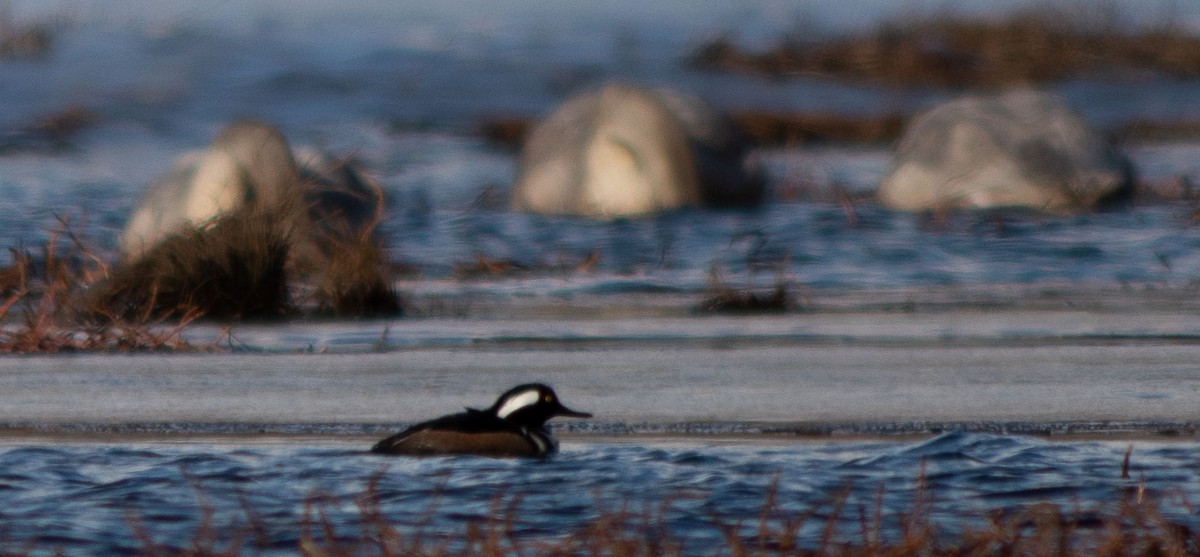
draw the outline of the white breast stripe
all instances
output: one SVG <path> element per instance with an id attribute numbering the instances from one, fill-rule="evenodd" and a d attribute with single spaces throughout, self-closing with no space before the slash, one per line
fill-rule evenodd
<path id="1" fill-rule="evenodd" d="M 540 393 L 535 389 L 524 392 L 517 396 L 511 398 L 504 403 L 497 412 L 497 416 L 501 418 L 506 418 L 511 414 L 525 407 L 535 405 L 540 400 Z"/>
<path id="2" fill-rule="evenodd" d="M 551 441 L 540 432 L 527 432 L 527 437 L 533 440 L 537 448 L 537 453 L 541 455 L 545 454 L 552 449 Z"/>

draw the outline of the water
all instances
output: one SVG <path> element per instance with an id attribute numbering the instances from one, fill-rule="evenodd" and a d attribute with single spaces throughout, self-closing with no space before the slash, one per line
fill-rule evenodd
<path id="1" fill-rule="evenodd" d="M 1144 483 L 1147 497 L 1161 499 L 1164 516 L 1196 528 L 1200 517 L 1179 504 L 1179 496 L 1196 500 L 1200 479 L 1195 446 L 1134 442 L 1131 479 L 1120 478 L 1125 444 L 1092 442 L 1050 443 L 1028 438 L 952 433 L 916 442 L 843 442 L 823 444 L 727 445 L 693 442 L 600 443 L 568 442 L 556 458 L 545 461 L 496 460 L 467 457 L 412 459 L 372 455 L 346 442 L 251 442 L 232 445 L 147 443 L 10 446 L 0 450 L 0 538 L 9 548 L 34 546 L 39 552 L 60 549 L 69 554 L 129 554 L 150 540 L 179 550 L 197 538 L 205 511 L 226 544 L 237 531 L 248 532 L 250 508 L 256 530 L 242 540 L 271 554 L 296 549 L 306 514 L 315 523 L 317 508 L 344 540 L 361 540 L 362 502 L 369 501 L 396 530 L 407 536 L 425 535 L 428 543 L 458 543 L 470 523 L 482 524 L 505 513 L 512 515 L 511 536 L 520 542 L 554 541 L 594 521 L 601 512 L 658 510 L 665 501 L 665 528 L 687 548 L 704 553 L 726 541 L 716 523 L 743 525 L 738 534 L 752 540 L 770 492 L 776 502 L 768 515 L 777 528 L 785 518 L 815 510 L 814 525 L 801 529 L 803 543 L 817 544 L 835 502 L 845 495 L 847 511 L 837 519 L 842 539 L 854 542 L 859 534 L 859 509 L 874 509 L 881 492 L 883 526 L 894 537 L 900 519 L 920 497 L 933 501 L 930 519 L 945 533 L 977 525 L 995 508 L 1014 511 L 1045 501 L 1094 513 L 1113 512 L 1115 503 Z"/>
<path id="2" fill-rule="evenodd" d="M 886 286 L 1079 281 L 1107 285 L 1128 283 L 1189 284 L 1200 267 L 1199 234 L 1190 204 L 1139 207 L 1129 211 L 1067 218 L 1025 214 L 969 217 L 945 225 L 862 201 L 851 210 L 834 201 L 790 202 L 778 194 L 761 210 L 738 212 L 689 211 L 632 221 L 594 222 L 509 213 L 504 202 L 514 170 L 515 154 L 487 144 L 474 133 L 482 118 L 497 115 L 541 116 L 576 90 L 615 79 L 678 87 L 736 109 L 817 110 L 856 114 L 917 110 L 956 93 L 938 90 L 900 90 L 807 77 L 775 80 L 689 70 L 681 63 L 691 47 L 724 30 L 753 45 L 797 27 L 819 34 L 860 27 L 895 15 L 896 6 L 884 3 L 849 8 L 830 1 L 807 5 L 696 3 L 620 3 L 591 8 L 534 6 L 515 0 L 481 10 L 455 4 L 433 7 L 369 2 L 347 10 L 315 2 L 298 9 L 264 1 L 239 9 L 224 4 L 205 9 L 170 4 L 148 11 L 108 1 L 37 9 L 17 3 L 15 11 L 27 20 L 56 13 L 69 21 L 46 60 L 0 60 L 0 135 L 72 105 L 88 108 L 97 120 L 66 149 L 18 148 L 0 155 L 0 237 L 6 245 L 38 245 L 64 215 L 101 255 L 112 256 L 118 232 L 141 191 L 184 151 L 204 146 L 231 118 L 254 117 L 278 124 L 293 142 L 355 155 L 391 196 L 384 230 L 393 260 L 416 268 L 424 279 L 452 278 L 456 266 L 472 263 L 479 254 L 532 268 L 567 267 L 597 253 L 601 259 L 580 288 L 614 292 L 703 289 L 715 264 L 732 280 L 769 283 L 780 271 L 809 286 L 875 288 Z M 1050 85 L 1102 128 L 1140 118 L 1196 119 L 1200 81 L 1139 76 L 1115 81 L 1078 80 Z M 801 184 L 869 196 L 887 170 L 887 148 L 810 147 L 759 151 L 777 194 Z M 1143 179 L 1157 183 L 1200 176 L 1200 143 L 1129 146 Z M 1200 28 L 1200 12 L 1193 6 L 1156 6 L 1113 4 L 1129 26 L 1153 23 L 1157 12 L 1186 29 Z M 966 3 L 958 10 L 986 12 L 988 3 Z M 419 293 L 426 285 L 418 280 L 404 288 Z"/>
<path id="3" fill-rule="evenodd" d="M 18 19 L 56 15 L 69 21 L 45 60 L 0 60 L 0 175 L 0 247 L 41 245 L 62 215 L 103 256 L 115 256 L 116 237 L 141 191 L 186 150 L 202 147 L 232 118 L 253 117 L 276 123 L 294 143 L 355 155 L 390 196 L 384 231 L 392 259 L 420 272 L 398 284 L 419 310 L 402 322 L 303 323 L 238 330 L 236 344 L 254 350 L 351 352 L 349 361 L 277 355 L 98 363 L 90 357 L 4 360 L 10 424 L 45 414 L 50 430 L 69 408 L 108 420 L 143 420 L 171 432 L 181 407 L 199 407 L 197 420 L 248 415 L 243 429 L 288 416 L 253 414 L 261 401 L 271 412 L 304 402 L 304 419 L 370 423 L 409 418 L 387 402 L 391 390 L 407 391 L 412 413 L 475 404 L 535 370 L 587 386 L 598 415 L 645 416 L 683 439 L 633 435 L 614 443 L 570 438 L 557 458 L 546 462 L 383 458 L 363 453 L 370 440 L 344 441 L 337 423 L 318 435 L 214 442 L 45 442 L 11 437 L 0 444 L 0 551 L 125 555 L 154 542 L 185 549 L 203 530 L 202 519 L 267 553 L 294 553 L 308 510 L 321 508 L 340 536 L 355 540 L 363 516 L 355 501 L 365 493 L 395 528 L 450 544 L 499 504 L 516 506 L 515 536 L 524 541 L 557 540 L 605 511 L 655 509 L 666 499 L 668 530 L 701 553 L 725 540 L 713 520 L 744 525 L 738 535 L 751 538 L 772 485 L 778 490 L 772 521 L 814 509 L 820 519 L 848 492 L 838 533 L 856 541 L 859 507 L 873 508 L 881 487 L 886 535 L 898 535 L 898 517 L 915 502 L 923 462 L 934 520 L 949 530 L 983 524 L 989 510 L 1043 502 L 1101 508 L 1144 485 L 1170 518 L 1197 528 L 1197 517 L 1177 498 L 1200 499 L 1195 444 L 1135 442 L 1133 479 L 1119 477 L 1125 444 L 952 433 L 925 440 L 788 442 L 756 437 L 723 444 L 690 437 L 680 411 L 744 422 L 755 404 L 724 393 L 761 393 L 765 420 L 815 419 L 869 403 L 884 418 L 937 405 L 930 383 L 962 404 L 945 421 L 987 407 L 1002 430 L 1023 390 L 1004 390 L 1021 373 L 1068 425 L 1083 410 L 1098 423 L 1120 401 L 1133 418 L 1192 423 L 1180 411 L 1163 418 L 1147 407 L 1187 405 L 1197 327 L 1190 304 L 1166 296 L 1171 312 L 1033 312 L 1018 304 L 973 321 L 960 314 L 902 313 L 908 288 L 967 289 L 950 306 L 992 287 L 1029 286 L 1002 301 L 1027 298 L 1042 285 L 1101 289 L 1116 308 L 1132 289 L 1188 292 L 1200 275 L 1200 234 L 1193 202 L 1143 203 L 1125 211 L 1073 216 L 1003 213 L 959 215 L 944 221 L 884 209 L 868 199 L 888 168 L 887 147 L 826 146 L 759 150 L 775 193 L 763 208 L 745 211 L 679 211 L 651 218 L 604 222 L 511 213 L 504 208 L 516 155 L 480 140 L 475 128 L 487 116 L 544 114 L 575 91 L 615 78 L 678 87 L 730 109 L 819 110 L 858 115 L 918 110 L 955 94 L 941 89 L 895 90 L 812 77 L 772 80 L 691 71 L 679 62 L 700 41 L 727 31 L 757 46 L 797 28 L 819 34 L 866 26 L 904 10 L 935 10 L 945 2 L 613 2 L 357 2 L 156 3 L 98 0 L 68 3 L 11 2 Z M 1200 80 L 1138 76 L 1110 82 L 1079 80 L 1049 85 L 1103 130 L 1137 118 L 1200 120 Z M 697 318 L 685 309 L 707 288 L 714 266 L 733 284 L 771 285 L 782 276 L 830 311 L 763 319 Z M 1144 181 L 1200 180 L 1200 142 L 1126 145 Z M 97 120 L 65 149 L 10 141 L 24 125 L 74 105 L 91 111 Z M 1200 8 L 1191 3 L 1112 2 L 1130 27 L 1164 21 L 1200 33 Z M 479 255 L 515 261 L 530 270 L 514 278 L 458 280 L 455 270 Z M 992 347 L 971 360 L 945 350 L 947 340 Z M 670 396 L 657 407 L 635 396 L 650 383 Z M 727 347 L 776 349 L 766 365 Z M 960 2 L 957 9 L 994 15 L 996 2 Z M 792 200 L 784 191 L 816 188 L 814 200 Z M 600 263 L 585 273 L 573 268 L 594 253 Z M 91 436 L 106 427 L 72 415 Z M 1170 362 L 1151 361 L 1145 349 L 1174 354 Z M 699 375 L 681 369 L 680 344 Z M 596 359 L 615 343 L 635 349 Z M 819 524 L 803 531 L 809 543 L 821 537 Z M 824 384 L 796 411 L 796 397 Z M 480 343 L 500 353 L 465 353 Z M 328 400 L 331 384 L 348 400 Z M 932 370 L 949 378 L 924 384 Z M 843 206 L 836 191 L 860 200 Z M 843 397 L 876 392 L 871 401 Z M 560 347 L 546 355 L 529 346 Z M 460 363 L 449 380 L 447 361 Z"/>

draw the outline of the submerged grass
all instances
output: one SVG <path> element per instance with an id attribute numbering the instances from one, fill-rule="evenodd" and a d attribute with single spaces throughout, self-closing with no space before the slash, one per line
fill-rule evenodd
<path id="1" fill-rule="evenodd" d="M 127 520 L 137 555 L 257 555 L 265 551 L 313 556 L 455 556 L 460 555 L 511 556 L 607 555 L 633 556 L 733 555 L 738 556 L 994 556 L 1200 556 L 1200 536 L 1184 523 L 1167 517 L 1166 508 L 1179 508 L 1178 502 L 1145 497 L 1144 485 L 1131 485 L 1115 499 L 1092 509 L 1046 503 L 994 510 L 977 517 L 955 517 L 956 525 L 941 524 L 936 517 L 938 507 L 922 477 L 912 503 L 902 511 L 884 511 L 882 488 L 871 504 L 851 503 L 848 489 L 804 510 L 785 510 L 776 480 L 766 492 L 761 510 L 753 516 L 729 517 L 713 512 L 707 520 L 689 520 L 686 533 L 671 522 L 679 502 L 693 497 L 669 497 L 638 510 L 599 503 L 585 512 L 577 526 L 558 533 L 527 526 L 520 493 L 505 493 L 494 497 L 485 518 L 466 519 L 454 526 L 433 526 L 438 501 L 435 497 L 425 518 L 404 517 L 399 524 L 382 508 L 378 474 L 358 497 L 308 496 L 294 522 L 281 523 L 276 516 L 270 525 L 243 499 L 241 516 L 218 516 L 195 481 L 200 506 L 192 539 L 163 539 L 146 520 L 132 510 Z M 45 547 L 36 542 L 8 539 L 0 547 L 3 555 L 22 555 L 73 549 Z M 1181 505 L 1193 516 L 1196 510 L 1184 500 Z"/>

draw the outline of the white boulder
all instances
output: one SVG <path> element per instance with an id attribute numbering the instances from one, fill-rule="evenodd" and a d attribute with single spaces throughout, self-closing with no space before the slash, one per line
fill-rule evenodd
<path id="1" fill-rule="evenodd" d="M 190 229 L 203 229 L 221 219 L 238 213 L 252 211 L 277 219 L 278 229 L 292 240 L 293 258 L 303 258 L 307 267 L 319 264 L 311 260 L 320 258 L 319 240 L 331 237 L 355 241 L 370 233 L 380 217 L 382 202 L 381 194 L 346 163 L 311 149 L 293 151 L 277 128 L 264 123 L 245 121 L 232 124 L 223 130 L 207 150 L 185 154 L 170 171 L 147 190 L 133 211 L 120 239 L 123 260 L 133 260 L 144 254 L 172 234 Z"/>
<path id="2" fill-rule="evenodd" d="M 736 128 L 707 104 L 680 93 L 612 83 L 598 90 L 571 98 L 532 130 L 522 149 L 512 197 L 513 209 L 546 214 L 573 214 L 599 218 L 613 218 L 648 214 L 689 206 L 733 206 L 758 204 L 764 195 L 762 175 L 745 160 L 746 148 Z"/>
<path id="3" fill-rule="evenodd" d="M 939 210 L 1002 207 L 1024 207 L 1053 212 L 1066 212 L 1093 209 L 1128 195 L 1133 185 L 1129 162 L 1058 96 L 1031 90 L 1017 90 L 994 96 L 970 96 L 947 102 L 916 117 L 907 128 L 894 153 L 890 169 L 878 191 L 878 199 L 887 206 L 907 210 Z"/>

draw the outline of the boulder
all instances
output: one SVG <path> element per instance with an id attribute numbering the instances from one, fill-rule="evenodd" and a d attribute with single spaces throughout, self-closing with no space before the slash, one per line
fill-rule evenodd
<path id="1" fill-rule="evenodd" d="M 698 99 L 673 91 L 655 90 L 622 84 L 614 84 L 571 98 L 532 130 L 521 151 L 512 197 L 513 209 L 546 214 L 569 214 L 600 218 L 614 218 L 649 214 L 689 206 L 730 207 L 760 204 L 765 191 L 762 173 L 746 159 L 747 146 L 738 130 L 726 117 Z"/>
<path id="2" fill-rule="evenodd" d="M 908 126 L 893 155 L 890 170 L 878 190 L 879 199 L 884 205 L 905 210 L 941 210 L 1002 207 L 1023 207 L 1053 212 L 1069 212 L 1094 209 L 1129 196 L 1132 189 L 1132 171 L 1128 159 L 1097 133 L 1058 96 L 1031 90 L 1017 90 L 994 96 L 970 96 L 948 102 L 917 116 Z"/>
<path id="3" fill-rule="evenodd" d="M 123 259 L 100 296 L 113 313 L 147 315 L 177 313 L 187 306 L 207 315 L 239 317 L 249 314 L 283 314 L 290 308 L 291 281 L 304 280 L 313 283 L 319 305 L 336 314 L 392 313 L 400 307 L 382 273 L 386 261 L 375 232 L 382 215 L 383 194 L 347 162 L 313 150 L 293 150 L 278 129 L 263 123 L 246 121 L 232 124 L 217 135 L 209 149 L 184 155 L 167 174 L 147 190 L 132 213 L 119 241 Z M 267 292 L 271 294 L 247 296 L 246 292 Z"/>

